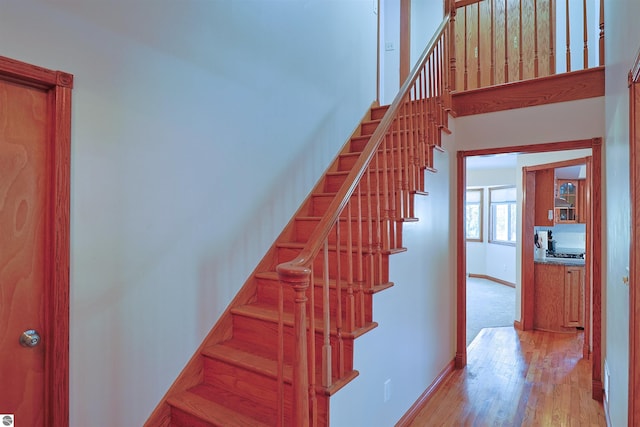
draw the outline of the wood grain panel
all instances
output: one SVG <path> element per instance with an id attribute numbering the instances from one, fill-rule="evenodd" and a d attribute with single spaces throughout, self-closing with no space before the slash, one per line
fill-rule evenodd
<path id="1" fill-rule="evenodd" d="M 534 69 L 534 57 L 536 34 L 537 36 L 535 25 L 535 13 L 533 0 L 522 0 L 522 43 L 523 65 L 523 79 L 535 78 Z"/>
<path id="2" fill-rule="evenodd" d="M 520 17 L 519 0 L 507 0 L 508 5 L 507 14 L 507 34 L 505 38 L 505 42 L 507 45 L 507 57 L 508 75 L 507 82 L 511 82 L 519 80 L 519 61 L 519 50 L 521 43 L 519 34 L 520 30 Z"/>
<path id="3" fill-rule="evenodd" d="M 495 29 L 494 33 L 495 41 L 495 73 L 496 71 L 495 84 L 501 84 L 506 83 L 505 72 L 506 53 L 505 48 L 505 36 L 506 24 L 505 17 L 506 9 L 504 0 L 494 0 L 495 11 L 494 12 L 494 21 Z"/>
<path id="4" fill-rule="evenodd" d="M 455 57 L 454 55 L 456 69 L 455 78 L 455 88 L 460 91 L 465 90 L 464 81 L 464 77 L 466 53 L 465 49 L 466 31 L 465 23 L 466 21 L 466 8 L 462 8 L 457 11 L 455 26 Z"/>
<path id="5" fill-rule="evenodd" d="M 463 3 L 458 2 L 459 27 L 456 48 L 456 55 L 462 66 L 458 66 L 458 80 L 461 84 L 466 81 L 468 86 L 457 86 L 459 90 L 466 90 L 555 74 L 555 66 L 552 60 L 555 26 L 550 24 L 553 22 L 553 0 L 488 0 L 475 3 L 471 2 L 463 8 Z"/>
<path id="6" fill-rule="evenodd" d="M 565 74 L 550 76 L 543 78 L 512 83 L 495 87 L 483 88 L 465 92 L 460 92 L 453 94 L 453 106 L 456 116 L 462 116 L 507 110 L 568 101 L 604 96 L 604 68 L 600 67 Z"/>
<path id="7" fill-rule="evenodd" d="M 477 76 L 479 63 L 478 59 L 479 47 L 478 21 L 479 3 L 466 7 L 467 17 L 466 21 L 467 25 L 467 31 L 466 40 L 467 38 L 466 59 L 467 68 L 465 71 L 465 75 L 466 89 L 473 89 L 479 87 Z"/>
<path id="8" fill-rule="evenodd" d="M 549 64 L 550 34 L 551 29 L 550 26 L 550 20 L 549 9 L 551 0 L 537 0 L 537 8 L 538 12 L 537 17 L 538 30 L 537 34 L 538 48 L 538 77 L 542 77 L 550 75 Z"/>
<path id="9" fill-rule="evenodd" d="M 47 216 L 47 195 L 49 171 L 48 165 L 47 132 L 48 97 L 46 91 L 0 80 L 0 182 L 0 283 L 1 287 L 0 314 L 0 375 L 3 383 L 11 386 L 0 387 L 0 400 L 5 410 L 32 426 L 44 425 L 45 389 L 45 343 L 29 349 L 20 346 L 17 339 L 24 330 L 34 329 L 44 335 L 46 324 L 43 305 L 47 278 L 46 239 L 48 228 L 45 221 Z"/>
<path id="10" fill-rule="evenodd" d="M 575 332 L 575 327 L 571 330 L 563 327 L 564 322 L 565 276 L 565 269 L 564 265 L 544 264 L 536 263 L 534 277 L 534 329 L 557 332 Z"/>
<path id="11" fill-rule="evenodd" d="M 549 219 L 548 214 L 548 210 L 554 210 L 554 188 L 555 174 L 554 169 L 544 169 L 542 170 L 536 171 L 536 183 L 535 206 L 535 220 L 534 224 L 537 226 L 554 226 L 553 219 Z"/>
<path id="12" fill-rule="evenodd" d="M 480 29 L 479 33 L 480 37 L 478 49 L 479 49 L 478 56 L 480 67 L 480 83 L 479 87 L 483 87 L 492 85 L 495 66 L 492 59 L 492 52 L 493 44 L 492 37 L 493 33 L 492 10 L 492 0 L 488 1 L 484 1 L 478 4 L 480 13 Z"/>

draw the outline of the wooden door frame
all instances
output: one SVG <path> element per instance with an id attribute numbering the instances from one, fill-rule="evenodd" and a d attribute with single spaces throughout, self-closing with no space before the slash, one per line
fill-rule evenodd
<path id="1" fill-rule="evenodd" d="M 629 356 L 628 425 L 635 426 L 640 422 L 640 364 L 640 329 L 637 323 L 640 319 L 640 293 L 637 288 L 640 281 L 640 242 L 637 241 L 640 235 L 637 227 L 640 227 L 640 173 L 638 169 L 640 165 L 640 52 L 638 52 L 633 66 L 628 76 L 629 92 L 629 119 L 630 181 L 630 203 L 631 211 L 630 240 L 629 305 Z"/>
<path id="2" fill-rule="evenodd" d="M 49 70 L 0 56 L 0 78 L 46 91 L 50 108 L 47 120 L 49 149 L 47 201 L 47 229 L 51 231 L 45 240 L 47 249 L 44 266 L 46 270 L 45 277 L 49 278 L 44 295 L 44 316 L 46 324 L 42 340 L 47 347 L 45 354 L 45 375 L 44 418 L 48 426 L 57 427 L 69 426 L 69 270 L 70 248 L 69 234 L 70 222 L 70 149 L 71 127 L 71 95 L 73 84 L 73 76 L 67 73 Z"/>
<path id="3" fill-rule="evenodd" d="M 467 359 L 466 336 L 466 246 L 464 208 L 466 189 L 466 157 L 484 155 L 512 153 L 539 153 L 591 148 L 592 152 L 591 176 L 590 213 L 591 220 L 590 231 L 591 238 L 589 244 L 591 248 L 586 255 L 591 258 L 592 306 L 592 334 L 593 338 L 592 365 L 592 398 L 601 402 L 603 393 L 601 347 L 602 343 L 602 273 L 601 266 L 602 244 L 602 219 L 601 215 L 602 201 L 602 138 L 557 142 L 520 146 L 514 146 L 457 152 L 457 277 L 457 327 L 455 364 L 458 369 L 465 367 Z M 521 275 L 521 300 L 534 289 L 525 283 L 525 273 L 523 264 Z M 533 224 L 525 224 L 525 217 L 522 221 L 522 228 Z M 531 229 L 531 238 L 533 242 L 533 229 Z"/>

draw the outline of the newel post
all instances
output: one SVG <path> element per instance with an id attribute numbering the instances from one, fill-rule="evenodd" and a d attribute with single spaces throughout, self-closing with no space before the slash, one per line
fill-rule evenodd
<path id="1" fill-rule="evenodd" d="M 307 345 L 307 330 L 306 309 L 307 299 L 306 292 L 309 286 L 311 272 L 310 268 L 287 265 L 280 265 L 277 269 L 280 282 L 283 286 L 287 285 L 292 287 L 295 293 L 294 308 L 294 350 L 293 383 L 293 415 L 292 422 L 294 426 L 309 427 L 309 389 Z"/>

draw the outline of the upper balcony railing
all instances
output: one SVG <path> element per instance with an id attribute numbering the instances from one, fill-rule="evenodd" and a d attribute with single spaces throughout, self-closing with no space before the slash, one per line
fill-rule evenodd
<path id="1" fill-rule="evenodd" d="M 455 50 L 452 70 L 455 74 L 455 89 L 461 91 L 496 85 L 596 67 L 604 65 L 604 25 L 603 0 L 457 0 L 455 4 Z"/>

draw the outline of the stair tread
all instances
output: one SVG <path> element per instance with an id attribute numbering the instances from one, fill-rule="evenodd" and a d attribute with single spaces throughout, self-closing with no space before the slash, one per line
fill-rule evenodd
<path id="1" fill-rule="evenodd" d="M 210 423 L 216 425 L 228 427 L 268 427 L 269 425 L 231 409 L 226 406 L 205 398 L 190 391 L 186 391 L 168 398 L 168 403 L 172 406 L 202 420 Z"/>
<path id="2" fill-rule="evenodd" d="M 280 242 L 276 243 L 276 248 L 298 249 L 302 249 L 306 246 L 306 242 Z M 396 248 L 391 248 L 388 250 L 382 250 L 382 253 L 386 255 L 401 252 L 405 252 L 407 249 L 403 247 Z M 329 251 L 336 251 L 336 244 L 329 244 L 328 247 Z M 346 253 L 346 245 L 342 244 L 341 243 L 340 248 L 341 252 Z M 368 249 L 363 248 L 363 253 L 367 254 L 372 252 Z M 405 221 L 408 219 L 402 219 L 399 221 Z"/>
<path id="3" fill-rule="evenodd" d="M 387 282 L 375 285 L 370 289 L 364 289 L 364 292 L 374 294 L 394 286 L 394 282 Z M 279 281 L 278 273 L 275 271 L 265 271 L 263 272 L 256 273 L 256 277 L 266 280 Z M 317 287 L 322 287 L 324 279 L 321 277 L 316 277 L 314 280 L 314 285 Z M 332 290 L 336 288 L 336 279 L 329 279 L 329 286 Z M 343 291 L 346 292 L 348 291 L 348 286 L 343 282 Z M 406 251 L 405 247 L 393 253 L 398 253 Z M 358 286 L 355 283 L 354 286 Z"/>
<path id="4" fill-rule="evenodd" d="M 277 360 L 272 359 L 256 354 L 252 348 L 251 343 L 245 343 L 231 339 L 231 340 L 211 346 L 205 347 L 202 352 L 204 356 L 216 359 L 239 366 L 257 373 L 277 379 L 277 374 L 278 364 Z M 291 384 L 292 374 L 292 366 L 285 364 L 283 371 L 284 381 Z"/>
<path id="5" fill-rule="evenodd" d="M 269 305 L 257 302 L 255 303 L 234 307 L 230 312 L 234 314 L 266 321 L 274 323 L 278 322 L 278 311 Z M 372 322 L 353 331 L 344 331 L 341 335 L 345 338 L 350 338 L 354 339 L 375 328 L 378 326 L 377 322 Z M 293 313 L 285 311 L 283 314 L 283 324 L 287 326 L 292 326 L 294 322 Z M 323 319 L 316 317 L 315 322 L 315 327 L 316 331 L 322 330 Z M 338 334 L 333 324 L 330 332 L 332 336 Z"/>
<path id="6" fill-rule="evenodd" d="M 262 279 L 275 281 L 279 281 L 279 277 L 277 271 L 262 271 L 264 272 L 259 272 L 255 274 L 256 277 Z M 322 286 L 324 279 L 321 277 L 316 276 L 314 279 L 314 285 L 317 287 Z M 330 277 L 329 282 L 329 288 L 336 288 L 336 280 Z M 346 291 L 347 287 L 344 280 L 342 280 L 343 284 L 344 291 Z"/>
<path id="7" fill-rule="evenodd" d="M 295 217 L 295 221 L 312 221 L 316 222 L 320 221 L 325 217 L 318 215 L 302 215 Z M 374 217 L 372 218 L 368 216 L 364 215 L 360 216 L 354 214 L 350 217 L 352 222 L 357 221 L 360 217 L 364 222 L 370 219 L 383 221 L 387 218 L 382 217 L 378 218 Z M 403 221 L 405 218 L 388 218 L 389 220 L 394 221 Z M 341 222 L 346 222 L 347 216 L 339 218 Z M 421 195 L 427 195 L 422 192 Z"/>

